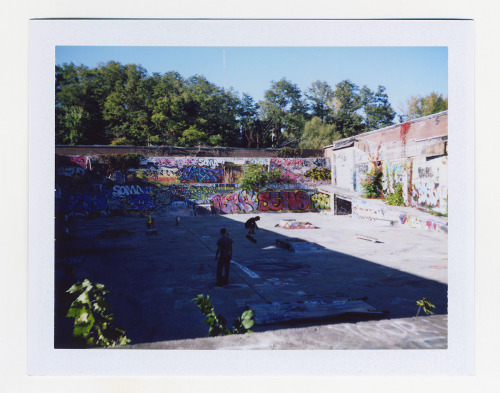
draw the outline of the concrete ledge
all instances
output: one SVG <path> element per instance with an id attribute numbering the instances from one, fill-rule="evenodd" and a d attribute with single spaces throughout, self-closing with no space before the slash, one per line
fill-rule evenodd
<path id="1" fill-rule="evenodd" d="M 307 350 L 382 349 L 448 349 L 448 336 L 447 315 L 434 315 L 432 316 L 421 316 L 417 318 L 391 319 L 353 323 L 345 323 L 293 329 L 286 329 L 240 335 L 157 342 L 133 345 L 127 348 L 136 349 L 215 350 L 249 350 L 253 349 L 272 350 L 294 350 L 303 349 Z"/>

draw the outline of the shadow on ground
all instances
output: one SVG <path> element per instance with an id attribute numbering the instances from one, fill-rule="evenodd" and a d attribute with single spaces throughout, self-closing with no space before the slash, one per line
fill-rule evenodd
<path id="1" fill-rule="evenodd" d="M 76 237 L 63 242 L 56 240 L 55 271 L 55 348 L 72 348 L 72 320 L 64 317 L 72 298 L 64 292 L 75 282 L 86 278 L 93 282 L 103 283 L 110 291 L 108 298 L 117 326 L 123 328 L 133 344 L 191 338 L 206 337 L 208 330 L 198 309 L 191 300 L 199 294 L 210 295 L 216 312 L 224 315 L 230 324 L 249 306 L 312 303 L 323 304 L 341 299 L 353 299 L 366 298 L 366 302 L 386 318 L 402 318 L 415 316 L 417 310 L 416 301 L 425 296 L 436 305 L 436 314 L 447 314 L 447 284 L 345 253 L 317 244 L 314 252 L 294 253 L 275 244 L 277 239 L 286 242 L 293 238 L 314 238 L 319 234 L 328 234 L 329 228 L 294 230 L 283 230 L 275 226 L 283 216 L 279 214 L 266 214 L 262 219 L 269 224 L 257 233 L 257 245 L 245 239 L 243 222 L 249 216 L 222 216 L 216 215 L 181 217 L 180 223 L 176 223 L 175 217 L 158 217 L 158 235 L 146 236 L 146 219 L 140 218 L 114 217 L 72 220 L 71 227 Z M 215 251 L 220 227 L 227 228 L 235 246 L 229 286 L 221 288 L 215 287 Z M 347 314 L 333 317 L 295 319 L 287 322 L 257 325 L 253 330 L 261 331 L 326 323 L 353 321 L 370 318 L 382 318 L 377 314 Z M 418 250 L 412 250 L 412 256 L 400 255 L 407 265 L 419 263 Z M 359 245 L 366 248 L 375 247 L 376 243 L 366 242 Z M 309 212 L 307 219 L 315 218 Z"/>

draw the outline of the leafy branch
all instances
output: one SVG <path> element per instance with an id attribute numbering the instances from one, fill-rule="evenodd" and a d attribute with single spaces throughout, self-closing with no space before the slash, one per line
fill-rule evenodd
<path id="1" fill-rule="evenodd" d="M 416 315 L 417 318 L 419 314 L 421 309 L 423 308 L 424 312 L 429 315 L 430 314 L 434 314 L 434 312 L 430 309 L 434 309 L 436 306 L 431 303 L 430 303 L 429 299 L 428 299 L 424 297 L 423 299 L 419 300 L 416 302 L 419 307 Z"/>
<path id="2" fill-rule="evenodd" d="M 372 165 L 371 171 L 365 173 L 367 177 L 366 180 L 361 182 L 361 184 L 365 192 L 361 197 L 370 198 L 378 198 L 383 196 L 383 172 L 381 162 L 380 160 L 381 158 L 380 150 L 382 143 L 380 143 L 375 153 L 369 153 L 368 159 Z"/>
<path id="3" fill-rule="evenodd" d="M 72 303 L 65 317 L 74 318 L 74 323 L 73 336 L 84 342 L 87 347 L 110 347 L 127 345 L 130 341 L 125 335 L 125 331 L 112 326 L 114 320 L 113 315 L 108 313 L 109 307 L 104 295 L 110 292 L 100 283 L 92 284 L 87 278 L 81 283 L 76 283 L 67 290 L 68 293 L 78 296 Z"/>
<path id="4" fill-rule="evenodd" d="M 386 197 L 384 201 L 386 204 L 390 205 L 401 206 L 405 206 L 405 202 L 403 196 L 403 194 L 402 183 L 398 183 L 396 186 L 394 193 L 389 193 Z"/>
<path id="5" fill-rule="evenodd" d="M 254 325 L 255 321 L 253 320 L 254 314 L 253 310 L 247 310 L 242 313 L 242 315 L 233 322 L 232 331 L 226 327 L 227 320 L 220 314 L 216 314 L 209 295 L 205 296 L 202 293 L 192 300 L 199 308 L 201 313 L 206 317 L 205 322 L 209 327 L 208 337 L 223 336 L 234 334 L 244 334 L 253 332 L 249 329 Z"/>

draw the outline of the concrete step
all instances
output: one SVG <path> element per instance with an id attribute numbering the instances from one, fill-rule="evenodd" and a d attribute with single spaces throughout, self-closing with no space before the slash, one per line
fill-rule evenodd
<path id="1" fill-rule="evenodd" d="M 393 319 L 324 325 L 302 328 L 286 329 L 240 335 L 157 342 L 133 345 L 129 348 L 136 349 L 143 349 L 224 350 L 238 349 L 243 350 L 255 349 L 272 350 L 292 350 L 303 349 L 307 350 L 318 349 L 324 350 L 367 349 L 448 349 L 448 315 L 432 315 L 413 318 Z"/>

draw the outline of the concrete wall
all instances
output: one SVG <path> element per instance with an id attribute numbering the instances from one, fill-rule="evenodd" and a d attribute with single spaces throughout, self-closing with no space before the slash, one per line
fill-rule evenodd
<path id="1" fill-rule="evenodd" d="M 440 231 L 444 233 L 448 233 L 448 227 L 444 221 L 438 218 L 423 217 L 423 216 L 402 211 L 397 209 L 397 207 L 380 204 L 372 203 L 372 201 L 360 198 L 352 198 L 352 215 L 356 218 L 369 221 L 380 220 L 393 221 L 408 226 L 412 228 L 423 229 L 434 231 Z"/>
<path id="2" fill-rule="evenodd" d="M 55 149 L 55 153 L 59 155 L 70 156 L 93 156 L 113 154 L 123 154 L 136 153 L 146 157 L 229 157 L 252 158 L 261 157 L 274 158 L 279 156 L 282 150 L 269 148 L 263 149 L 238 148 L 224 147 L 187 147 L 165 146 L 122 146 L 100 145 L 79 145 L 75 146 L 65 145 L 56 145 Z M 305 158 L 324 157 L 324 149 L 301 149 L 301 157 Z"/>
<path id="3" fill-rule="evenodd" d="M 403 196 L 407 206 L 421 207 L 430 209 L 443 214 L 447 212 L 448 182 L 447 134 L 448 118 L 447 111 L 407 123 L 406 133 L 402 125 L 393 126 L 359 135 L 344 140 L 338 141 L 333 145 L 326 148 L 326 155 L 331 157 L 332 184 L 343 189 L 363 193 L 362 183 L 366 178 L 366 173 L 372 169 L 372 158 L 378 154 L 383 170 L 383 186 L 385 195 L 393 193 L 397 184 L 402 183 L 403 187 Z"/>
<path id="4" fill-rule="evenodd" d="M 177 215 L 211 213 L 222 214 L 293 211 L 298 212 L 329 208 L 315 188 L 320 185 L 330 184 L 330 161 L 326 158 L 277 158 L 255 157 L 251 158 L 219 157 L 171 157 L 141 156 L 139 167 L 125 173 L 118 172 L 107 178 L 98 173 L 100 156 L 58 156 L 56 172 L 56 211 L 81 215 L 97 214 L 102 215 L 123 214 L 133 216 L 141 216 L 148 212 L 160 215 L 172 214 Z M 251 163 L 265 165 L 271 170 L 278 169 L 281 173 L 282 181 L 257 190 L 247 191 L 239 188 L 238 183 L 245 167 Z"/>

